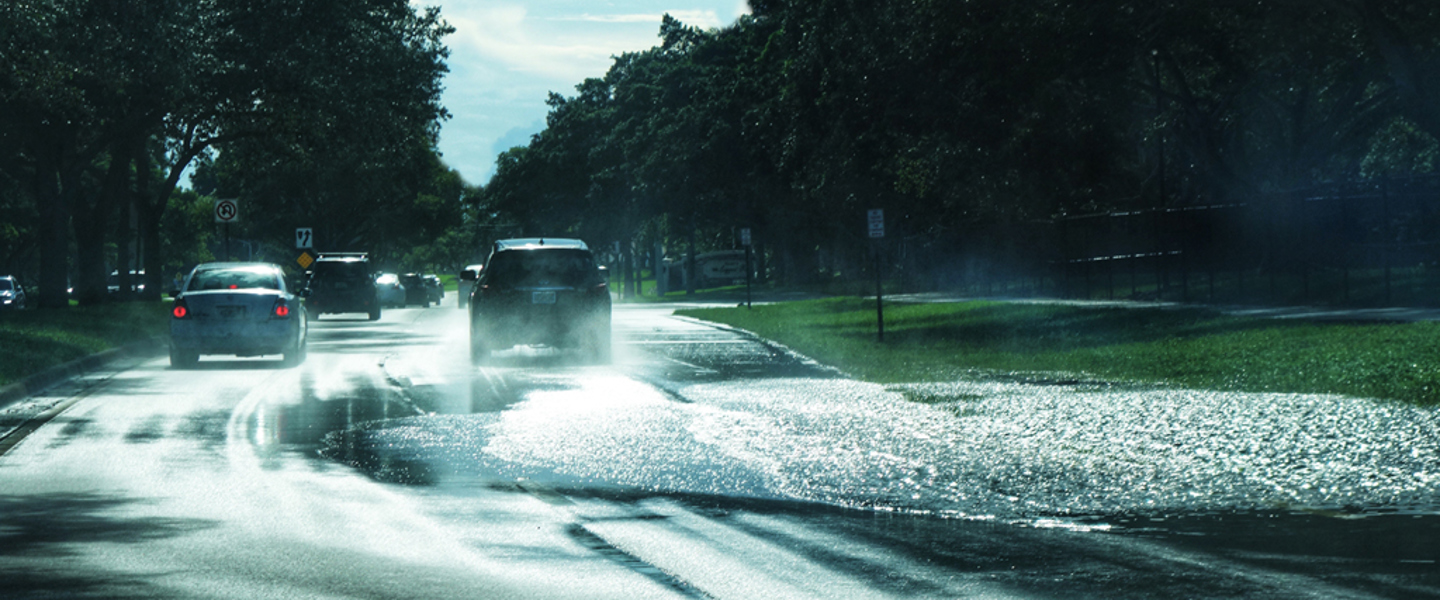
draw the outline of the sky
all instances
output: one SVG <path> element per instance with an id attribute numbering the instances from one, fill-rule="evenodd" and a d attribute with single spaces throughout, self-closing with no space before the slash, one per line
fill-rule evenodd
<path id="1" fill-rule="evenodd" d="M 508 148 L 528 144 L 530 136 L 542 130 L 548 109 L 544 102 L 550 91 L 573 97 L 576 85 L 588 77 L 602 77 L 619 54 L 647 49 L 659 44 L 658 32 L 663 15 L 667 13 L 686 24 L 708 29 L 730 25 L 749 10 L 745 0 L 624 0 L 613 2 L 584 0 L 412 0 L 414 6 L 440 6 L 442 16 L 457 30 L 445 40 L 451 52 L 442 103 L 453 116 L 442 124 L 439 146 L 445 162 L 471 184 L 484 185 L 493 173 L 495 157 Z"/>

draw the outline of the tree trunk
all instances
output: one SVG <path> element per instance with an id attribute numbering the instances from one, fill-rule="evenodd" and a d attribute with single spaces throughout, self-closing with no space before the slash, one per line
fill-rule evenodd
<path id="1" fill-rule="evenodd" d="M 632 243 L 626 242 L 623 248 L 625 278 L 624 280 L 625 292 L 624 296 L 627 298 L 633 298 L 637 296 L 637 287 L 636 283 L 637 277 L 636 257 L 634 252 Z"/>
<path id="2" fill-rule="evenodd" d="M 72 218 L 76 241 L 79 272 L 77 291 L 81 305 L 99 304 L 108 301 L 105 245 L 106 233 L 117 212 L 117 205 L 124 194 L 131 165 L 130 156 L 124 153 L 112 153 L 102 185 L 91 201 L 75 203 Z M 129 270 L 127 265 L 116 264 L 117 269 Z"/>
<path id="3" fill-rule="evenodd" d="M 141 300 L 158 301 L 172 282 L 165 277 L 160 236 L 161 224 L 169 200 L 185 168 L 193 159 L 197 152 L 192 151 L 185 154 L 171 166 L 166 178 L 155 188 L 152 183 L 153 164 L 149 154 L 142 145 L 134 155 L 136 177 L 133 197 L 137 215 L 137 225 L 142 251 L 140 263 L 145 272 L 145 288 L 139 295 Z"/>
<path id="4" fill-rule="evenodd" d="M 68 287 L 70 223 L 69 196 L 73 187 L 62 172 L 58 161 L 41 159 L 36 170 L 36 199 L 41 218 L 40 271 L 38 305 L 43 308 L 65 308 L 69 306 Z"/>
<path id="5" fill-rule="evenodd" d="M 104 225 L 106 220 L 94 206 L 104 201 L 96 198 L 89 206 L 79 206 L 72 217 L 77 253 L 77 270 L 76 293 L 77 299 L 82 306 L 101 304 L 106 301 L 105 238 Z"/>
<path id="6" fill-rule="evenodd" d="M 131 273 L 133 262 L 131 247 L 136 238 L 132 225 L 135 219 L 135 207 L 128 194 L 124 194 L 119 203 L 118 210 L 119 217 L 116 223 L 116 259 L 115 263 L 118 277 L 118 290 L 114 300 L 127 301 L 133 299 L 133 292 L 136 282 L 136 277 L 132 277 Z"/>

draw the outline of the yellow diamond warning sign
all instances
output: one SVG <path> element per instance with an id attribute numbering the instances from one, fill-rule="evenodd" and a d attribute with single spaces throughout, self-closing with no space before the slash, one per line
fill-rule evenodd
<path id="1" fill-rule="evenodd" d="M 298 264 L 300 265 L 302 269 L 307 269 L 315 260 L 309 252 L 302 252 L 300 256 L 296 259 Z"/>

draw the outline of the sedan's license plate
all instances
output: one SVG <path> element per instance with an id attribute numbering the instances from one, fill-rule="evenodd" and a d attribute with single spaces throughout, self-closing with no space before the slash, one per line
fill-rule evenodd
<path id="1" fill-rule="evenodd" d="M 229 319 L 239 318 L 243 318 L 246 312 L 244 306 L 218 306 L 218 311 L 221 317 Z"/>
<path id="2" fill-rule="evenodd" d="M 556 293 L 553 291 L 537 291 L 532 293 L 532 304 L 556 304 Z"/>

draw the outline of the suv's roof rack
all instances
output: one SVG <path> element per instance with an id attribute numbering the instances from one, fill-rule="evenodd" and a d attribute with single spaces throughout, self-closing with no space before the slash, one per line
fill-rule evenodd
<path id="1" fill-rule="evenodd" d="M 562 238 L 517 238 L 513 239 L 499 240 L 495 242 L 495 250 L 504 250 L 546 247 L 555 247 L 588 250 L 588 246 L 582 241 L 578 239 Z"/>

